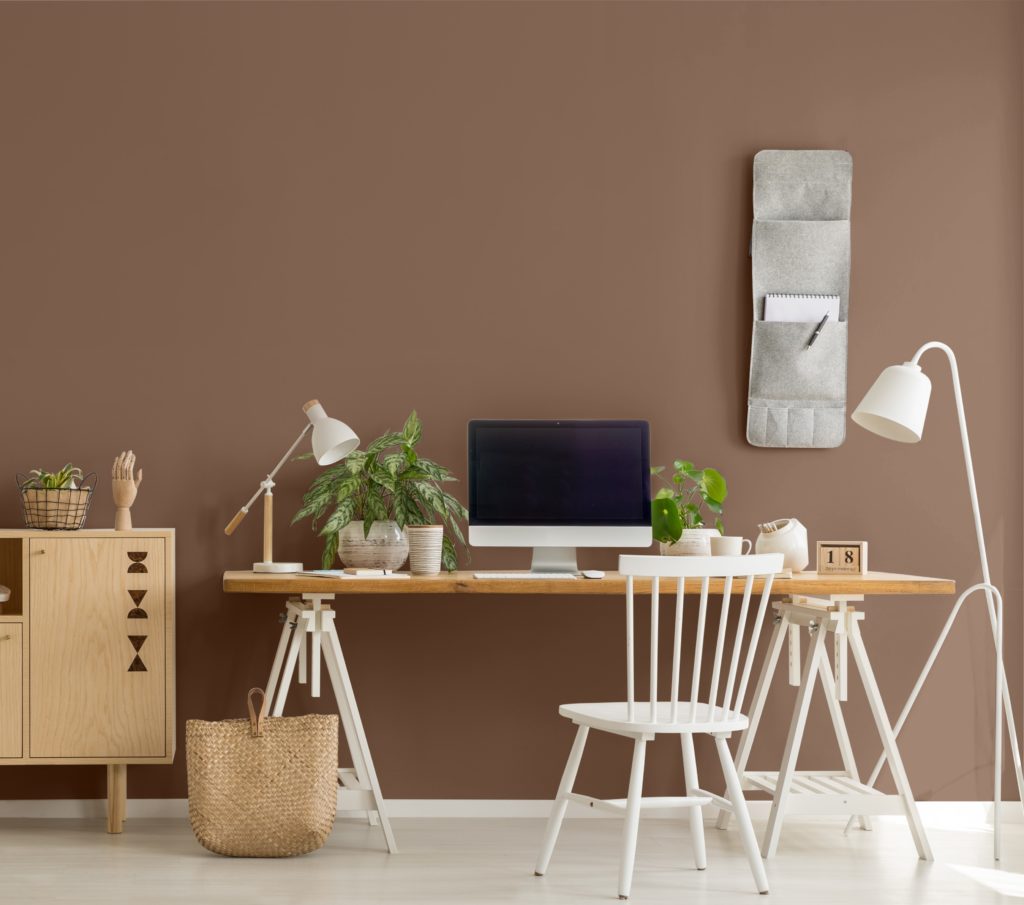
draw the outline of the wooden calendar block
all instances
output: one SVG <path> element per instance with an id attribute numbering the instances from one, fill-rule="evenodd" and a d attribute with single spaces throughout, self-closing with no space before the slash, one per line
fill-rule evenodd
<path id="1" fill-rule="evenodd" d="M 817 546 L 817 573 L 822 574 L 866 574 L 868 569 L 868 543 L 864 541 L 818 541 Z"/>

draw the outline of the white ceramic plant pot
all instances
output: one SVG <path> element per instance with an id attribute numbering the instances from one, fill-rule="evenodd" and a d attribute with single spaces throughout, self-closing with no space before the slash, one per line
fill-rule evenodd
<path id="1" fill-rule="evenodd" d="M 760 526 L 761 530 L 755 545 L 755 553 L 784 553 L 783 567 L 796 572 L 803 571 L 809 563 L 809 550 L 807 530 L 796 518 L 777 520 Z"/>
<path id="2" fill-rule="evenodd" d="M 409 566 L 412 574 L 428 576 L 440 574 L 441 569 L 443 537 L 443 525 L 425 525 L 423 526 L 407 526 L 406 531 L 409 547 Z"/>
<path id="3" fill-rule="evenodd" d="M 339 557 L 344 567 L 398 570 L 405 562 L 409 553 L 409 541 L 404 531 L 392 520 L 375 521 L 371 526 L 369 534 L 365 536 L 362 519 L 350 523 L 339 532 Z"/>
<path id="4" fill-rule="evenodd" d="M 698 528 L 700 529 L 683 529 L 680 539 L 672 544 L 661 542 L 660 551 L 662 555 L 681 556 L 711 556 L 710 537 L 719 536 L 718 529 Z"/>

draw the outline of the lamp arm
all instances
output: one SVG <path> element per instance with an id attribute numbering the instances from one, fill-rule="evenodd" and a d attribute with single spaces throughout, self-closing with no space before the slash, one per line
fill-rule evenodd
<path id="1" fill-rule="evenodd" d="M 917 366 L 922 354 L 931 349 L 937 349 L 944 352 L 948 360 L 950 367 L 962 444 L 963 454 L 974 521 L 974 525 L 984 584 L 991 586 L 991 580 L 977 492 L 973 462 L 970 446 L 957 361 L 953 351 L 947 344 L 932 341 L 925 344 L 918 349 L 910 363 Z M 991 590 L 985 589 L 990 608 L 994 605 Z"/>
<path id="2" fill-rule="evenodd" d="M 251 507 L 261 494 L 270 490 L 274 485 L 274 477 L 291 457 L 313 425 L 309 423 L 303 429 L 298 437 L 264 480 L 260 484 L 256 491 L 248 501 L 236 514 L 224 529 L 225 535 L 231 535 L 249 511 Z"/>

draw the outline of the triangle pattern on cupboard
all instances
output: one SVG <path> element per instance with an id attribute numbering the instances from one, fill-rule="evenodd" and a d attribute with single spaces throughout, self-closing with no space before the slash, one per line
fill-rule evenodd
<path id="1" fill-rule="evenodd" d="M 137 653 L 128 669 L 129 672 L 148 671 L 143 662 Z"/>

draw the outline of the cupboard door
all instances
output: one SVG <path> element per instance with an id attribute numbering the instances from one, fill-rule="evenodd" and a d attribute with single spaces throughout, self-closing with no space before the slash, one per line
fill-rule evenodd
<path id="1" fill-rule="evenodd" d="M 15 623 L 0 623 L 0 758 L 20 758 L 22 754 L 23 695 L 22 648 L 22 625 Z"/>
<path id="2" fill-rule="evenodd" d="M 43 758 L 78 757 L 144 758 L 165 756 L 167 747 L 165 724 L 166 690 L 166 637 L 164 540 L 160 538 L 71 538 L 33 539 L 30 543 L 30 756 Z"/>

